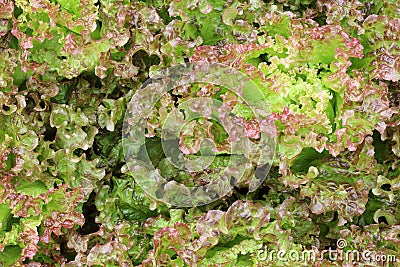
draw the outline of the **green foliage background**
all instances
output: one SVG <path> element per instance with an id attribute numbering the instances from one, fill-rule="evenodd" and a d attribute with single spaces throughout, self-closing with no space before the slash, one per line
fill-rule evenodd
<path id="1" fill-rule="evenodd" d="M 194 0 L 101 1 L 91 0 L 0 0 L 0 261 L 3 266 L 292 266 L 291 262 L 260 261 L 256 252 L 262 248 L 292 250 L 314 249 L 319 255 L 328 246 L 334 247 L 340 237 L 348 242 L 346 249 L 368 249 L 386 254 L 400 255 L 400 91 L 399 87 L 400 55 L 400 3 L 396 0 L 357 1 L 310 0 L 246 1 Z M 247 194 L 245 181 L 233 189 L 231 193 L 217 202 L 197 208 L 177 209 L 152 200 L 136 185 L 130 173 L 126 172 L 122 143 L 122 123 L 127 103 L 153 71 L 190 61 L 198 63 L 211 62 L 225 64 L 250 75 L 263 91 L 278 131 L 275 161 L 264 184 L 254 192 Z M 189 184 L 199 182 L 201 175 L 189 176 L 172 171 L 158 150 L 161 109 L 177 103 L 169 102 L 156 110 L 154 136 L 148 143 L 153 159 L 162 173 L 172 172 L 171 178 Z M 200 88 L 195 87 L 170 94 L 183 101 L 197 96 Z M 224 99 L 236 101 L 232 112 L 250 122 L 244 106 L 231 96 Z M 325 259 L 309 266 L 344 266 L 342 261 L 331 262 Z M 218 98 L 223 93 L 207 88 L 203 92 Z M 255 175 L 251 168 L 247 175 Z"/>

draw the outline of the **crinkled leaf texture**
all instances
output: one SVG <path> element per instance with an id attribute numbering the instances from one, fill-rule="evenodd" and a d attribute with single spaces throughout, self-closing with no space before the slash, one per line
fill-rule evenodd
<path id="1" fill-rule="evenodd" d="M 400 255 L 400 211 L 400 2 L 395 0 L 360 1 L 346 0 L 278 0 L 274 1 L 170 0 L 117 1 L 91 0 L 0 0 L 0 266 L 294 266 L 298 263 L 258 257 L 259 250 L 291 250 L 299 253 L 308 248 L 323 259 L 326 247 L 335 247 L 339 237 L 347 241 L 346 250 L 368 250 L 387 255 Z M 199 186 L 219 178 L 221 166 L 225 166 L 229 158 L 226 154 L 229 135 L 222 126 L 207 120 L 192 120 L 177 139 L 179 148 L 188 157 L 201 152 L 201 140 L 210 139 L 216 144 L 217 158 L 206 172 L 180 170 L 171 165 L 162 150 L 160 132 L 169 115 L 177 125 L 194 112 L 190 106 L 177 107 L 182 102 L 200 97 L 210 97 L 221 102 L 230 113 L 238 118 L 249 138 L 257 139 L 261 128 L 273 123 L 276 127 L 277 143 L 276 155 L 266 180 L 257 190 L 247 193 L 250 178 L 259 174 L 253 165 L 246 169 L 242 178 L 229 193 L 218 201 L 199 207 L 176 209 L 154 200 L 136 184 L 131 173 L 127 173 L 122 136 L 124 115 L 132 95 L 158 70 L 188 62 L 195 64 L 219 63 L 243 72 L 260 88 L 272 114 L 260 122 L 255 120 L 251 111 L 234 93 L 212 84 L 197 84 L 176 88 L 163 95 L 146 124 L 146 146 L 156 170 L 167 179 L 191 186 Z M 366 262 L 349 263 L 325 260 L 306 263 L 312 266 L 371 266 Z M 174 138 L 178 135 L 171 124 L 169 131 Z"/>

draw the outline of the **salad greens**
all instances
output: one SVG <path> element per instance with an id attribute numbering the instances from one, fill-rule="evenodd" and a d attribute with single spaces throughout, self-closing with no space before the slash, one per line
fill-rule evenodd
<path id="1" fill-rule="evenodd" d="M 388 255 L 400 255 L 400 2 L 396 0 L 280 0 L 272 1 L 250 0 L 147 0 L 139 1 L 117 0 L 0 0 L 0 266 L 293 266 L 293 262 L 259 257 L 259 251 L 265 249 L 301 252 L 310 248 L 322 259 L 306 264 L 310 266 L 368 266 L 362 261 L 349 265 L 343 260 L 332 261 L 324 256 L 324 249 L 337 246 L 337 239 L 347 240 L 346 250 L 369 250 Z M 267 119 L 276 126 L 276 149 L 274 161 L 264 183 L 250 194 L 246 180 L 257 174 L 255 168 L 246 169 L 246 176 L 225 197 L 207 205 L 189 208 L 176 208 L 152 199 L 135 182 L 133 174 L 127 170 L 122 137 L 124 115 L 130 100 L 148 78 L 159 70 L 188 62 L 199 64 L 220 63 L 247 74 L 261 90 L 271 113 Z M 202 96 L 211 97 L 230 107 L 232 113 L 242 118 L 244 127 L 256 137 L 262 124 L 252 120 L 250 112 L 239 98 L 225 89 L 213 85 L 195 84 L 171 90 L 155 107 L 147 128 L 146 146 L 153 164 L 164 176 L 189 186 L 207 183 L 203 172 L 191 173 L 178 170 L 169 163 L 162 151 L 160 131 L 167 110 L 185 101 Z M 197 140 L 206 135 L 222 147 L 229 134 L 218 123 L 196 120 L 183 133 L 180 149 L 194 155 L 198 152 Z M 221 153 L 206 172 L 216 179 L 228 155 Z M 397 262 L 378 262 L 383 266 L 398 266 Z"/>

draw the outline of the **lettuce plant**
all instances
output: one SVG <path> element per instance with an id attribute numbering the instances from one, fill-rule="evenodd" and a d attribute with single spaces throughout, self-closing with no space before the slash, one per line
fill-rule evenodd
<path id="1" fill-rule="evenodd" d="M 319 259 L 305 263 L 311 266 L 397 266 L 398 262 L 383 261 L 370 263 L 361 258 L 357 263 L 329 259 L 324 253 L 325 248 L 338 248 L 338 240 L 347 242 L 343 250 L 368 250 L 385 255 L 400 255 L 400 19 L 400 3 L 395 0 L 358 1 L 306 0 L 248 1 L 194 0 L 147 0 L 139 1 L 117 0 L 0 0 L 0 266 L 294 266 L 293 262 L 260 257 L 263 249 L 291 251 L 300 254 L 305 250 L 313 250 Z M 243 175 L 224 196 L 208 204 L 178 207 L 167 204 L 152 196 L 134 180 L 149 173 L 135 173 L 130 170 L 126 155 L 127 149 L 137 156 L 145 148 L 155 172 L 172 181 L 188 186 L 200 186 L 221 178 L 221 166 L 226 166 L 231 156 L 225 149 L 231 133 L 215 121 L 194 118 L 179 137 L 179 150 L 189 158 L 203 152 L 199 143 L 209 138 L 216 147 L 215 159 L 206 170 L 182 170 L 171 164 L 162 145 L 164 124 L 175 111 L 174 123 L 194 112 L 186 103 L 202 97 L 213 98 L 239 120 L 248 137 L 256 143 L 267 124 L 276 141 L 273 162 L 263 169 L 253 164 L 242 169 Z M 124 119 L 132 97 L 138 94 L 147 102 L 148 96 L 139 94 L 149 77 L 155 77 L 160 71 L 188 63 L 201 67 L 210 64 L 220 64 L 247 76 L 261 96 L 249 90 L 249 96 L 266 99 L 268 114 L 258 121 L 239 96 L 219 85 L 202 83 L 172 88 L 155 104 L 146 122 L 144 141 L 135 147 L 127 147 L 124 138 Z M 267 178 L 256 188 L 252 188 L 250 180 L 261 175 Z"/>

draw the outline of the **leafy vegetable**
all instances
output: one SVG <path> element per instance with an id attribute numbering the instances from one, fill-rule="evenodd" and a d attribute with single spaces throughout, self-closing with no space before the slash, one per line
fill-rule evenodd
<path id="1" fill-rule="evenodd" d="M 0 266 L 293 266 L 300 263 L 261 257 L 265 249 L 291 251 L 295 254 L 313 251 L 318 260 L 306 263 L 313 266 L 351 266 L 342 260 L 327 259 L 326 248 L 338 248 L 338 240 L 347 242 L 342 251 L 367 250 L 386 255 L 399 255 L 400 213 L 400 81 L 400 2 L 393 0 L 364 1 L 294 0 L 261 1 L 181 0 L 106 1 L 102 0 L 0 0 L 0 224 Z M 138 92 L 143 104 L 152 101 L 151 95 L 139 94 L 149 78 L 168 68 L 184 68 L 188 62 L 200 69 L 217 63 L 245 76 L 228 80 L 245 85 L 241 94 L 221 85 L 203 82 L 177 86 L 159 97 L 149 114 L 136 112 L 146 123 L 142 142 L 126 143 L 124 121 L 132 97 Z M 222 181 L 228 193 L 210 204 L 200 201 L 179 209 L 159 200 L 180 200 L 182 193 L 166 194 L 166 189 L 153 192 L 139 186 L 137 178 L 158 174 L 165 178 L 168 184 L 179 184 L 195 188 L 220 180 L 229 165 L 233 177 Z M 246 136 L 254 145 L 248 164 L 229 152 L 230 144 L 239 142 L 241 136 Z M 277 141 L 272 164 L 264 164 L 269 156 L 260 152 L 265 144 L 259 141 L 266 135 Z M 140 155 L 148 151 L 152 172 L 140 165 L 135 165 L 137 173 L 130 171 L 128 159 Z M 264 97 L 266 105 L 256 107 L 263 116 L 257 117 L 246 102 L 256 103 Z M 226 126 L 233 117 L 240 129 Z M 193 161 L 200 156 L 207 158 L 207 164 Z M 353 266 L 373 264 L 362 259 Z M 251 181 L 266 177 L 258 187 Z M 395 262 L 374 263 L 397 266 Z"/>

